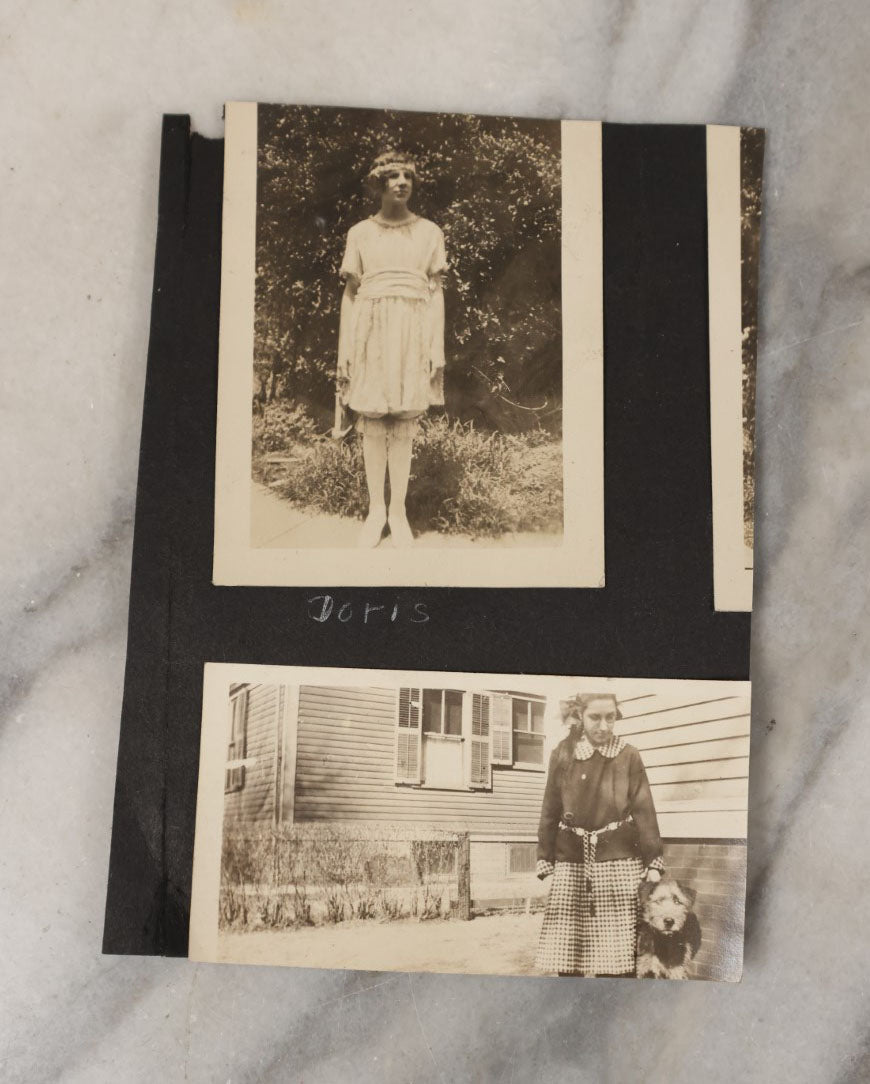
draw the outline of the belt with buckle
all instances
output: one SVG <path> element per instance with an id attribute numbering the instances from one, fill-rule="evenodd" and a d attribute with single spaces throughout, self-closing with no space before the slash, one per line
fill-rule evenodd
<path id="1" fill-rule="evenodd" d="M 598 838 L 605 833 L 613 831 L 632 821 L 632 814 L 624 819 L 612 822 L 602 827 L 592 831 L 566 824 L 564 820 L 560 820 L 559 829 L 571 832 L 581 837 L 583 846 L 583 861 L 584 881 L 588 903 L 588 910 L 591 917 L 596 915 L 596 907 L 593 882 L 590 875 L 590 865 L 596 861 L 596 854 Z"/>
<path id="2" fill-rule="evenodd" d="M 595 830 L 588 830 L 567 824 L 561 819 L 559 823 L 559 828 L 565 831 L 569 831 L 581 837 L 588 837 L 592 840 L 597 840 L 597 837 L 603 834 L 617 829 L 628 823 L 632 822 L 633 818 L 630 813 L 629 816 L 622 820 L 611 822 L 604 826 Z"/>

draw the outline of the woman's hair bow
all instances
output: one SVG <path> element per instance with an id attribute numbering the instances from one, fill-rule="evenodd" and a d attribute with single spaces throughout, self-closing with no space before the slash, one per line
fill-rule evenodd
<path id="1" fill-rule="evenodd" d="M 615 694 L 610 692 L 602 693 L 579 693 L 559 701 L 559 706 L 562 722 L 565 723 L 572 718 L 582 722 L 583 713 L 590 702 L 601 699 L 611 699 L 616 707 L 617 719 L 623 719 Z"/>

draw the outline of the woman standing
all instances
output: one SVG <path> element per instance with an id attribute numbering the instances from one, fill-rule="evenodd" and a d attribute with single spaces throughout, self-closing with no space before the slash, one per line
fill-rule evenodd
<path id="1" fill-rule="evenodd" d="M 340 272 L 345 284 L 341 307 L 337 380 L 340 401 L 358 415 L 356 426 L 362 437 L 369 506 L 359 545 L 372 548 L 380 542 L 387 521 L 394 545 L 410 545 L 413 540 L 405 509 L 412 454 L 412 441 L 421 417 L 431 405 L 443 405 L 444 329 L 443 274 L 447 267 L 443 234 L 436 224 L 413 213 L 408 206 L 417 178 L 416 164 L 409 156 L 392 151 L 376 157 L 366 181 L 380 198 L 380 211 L 350 229 Z M 385 486 L 388 471 L 390 487 L 389 515 L 386 507 Z"/>
<path id="2" fill-rule="evenodd" d="M 540 820 L 537 877 L 553 875 L 536 960 L 538 969 L 561 974 L 633 976 L 635 972 L 637 891 L 642 879 L 659 880 L 663 869 L 662 846 L 650 787 L 638 750 L 612 734 L 615 723 L 621 716 L 615 695 L 608 693 L 584 693 L 559 703 L 563 721 L 570 723 L 570 730 L 551 755 Z"/>

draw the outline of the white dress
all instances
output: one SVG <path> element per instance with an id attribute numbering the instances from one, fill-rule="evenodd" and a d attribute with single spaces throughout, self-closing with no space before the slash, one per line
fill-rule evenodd
<path id="1" fill-rule="evenodd" d="M 369 418 L 413 418 L 425 412 L 432 405 L 443 405 L 444 334 L 432 319 L 432 298 L 439 276 L 447 267 L 443 232 L 430 220 L 415 216 L 403 224 L 391 225 L 372 216 L 349 229 L 340 275 L 353 278 L 358 284 L 349 328 L 341 328 L 339 350 L 339 371 L 349 377 L 347 403 L 354 412 Z"/>

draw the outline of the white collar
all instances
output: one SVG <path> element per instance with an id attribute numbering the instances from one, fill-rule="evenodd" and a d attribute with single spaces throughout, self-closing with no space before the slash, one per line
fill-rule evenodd
<path id="1" fill-rule="evenodd" d="M 387 228 L 395 228 L 406 227 L 412 225 L 420 219 L 420 216 L 412 212 L 410 217 L 397 221 L 386 220 L 380 216 L 380 213 L 374 214 L 370 216 L 370 220 L 374 221 L 378 225 Z"/>
<path id="2" fill-rule="evenodd" d="M 587 760 L 596 752 L 609 759 L 615 758 L 625 747 L 625 742 L 622 738 L 614 736 L 609 739 L 607 743 L 599 747 L 593 746 L 585 735 L 575 742 L 574 753 L 575 759 L 583 761 Z"/>

